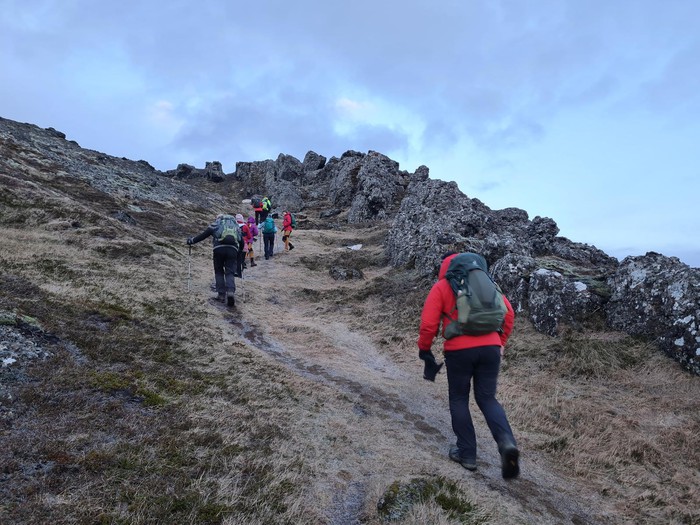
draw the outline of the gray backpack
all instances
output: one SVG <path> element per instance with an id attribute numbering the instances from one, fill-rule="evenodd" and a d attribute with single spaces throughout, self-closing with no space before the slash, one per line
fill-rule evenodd
<path id="1" fill-rule="evenodd" d="M 447 340 L 460 335 L 483 335 L 493 332 L 500 331 L 507 311 L 502 291 L 488 273 L 485 259 L 480 255 L 472 253 L 463 253 L 454 257 L 448 267 L 445 277 L 448 281 L 456 297 L 457 318 L 448 324 L 444 331 L 444 336 Z M 455 313 L 453 309 L 450 318 Z"/>

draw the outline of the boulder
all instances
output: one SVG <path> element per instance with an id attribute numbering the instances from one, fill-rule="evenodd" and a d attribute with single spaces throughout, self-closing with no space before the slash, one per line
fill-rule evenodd
<path id="1" fill-rule="evenodd" d="M 275 176 L 275 162 L 271 160 L 262 160 L 264 161 L 242 162 L 237 162 L 234 174 L 234 178 L 242 183 L 248 195 L 258 194 L 263 195 L 268 195 L 268 189 L 274 188 Z"/>
<path id="2" fill-rule="evenodd" d="M 301 162 L 293 156 L 289 155 L 280 154 L 274 164 L 275 171 L 274 178 L 276 182 L 278 180 L 291 181 L 301 180 L 302 177 L 305 170 Z M 273 190 L 267 190 L 272 194 Z"/>
<path id="3" fill-rule="evenodd" d="M 348 222 L 353 223 L 376 220 L 384 220 L 388 219 L 394 204 L 398 204 L 404 192 L 404 188 L 399 172 L 399 164 L 385 156 L 371 150 L 362 160 L 352 190 L 353 197 L 348 214 Z"/>
<path id="4" fill-rule="evenodd" d="M 696 374 L 700 374 L 700 269 L 687 266 L 675 257 L 668 257 L 650 251 L 644 256 L 626 257 L 608 282 L 613 294 L 605 308 L 609 326 L 634 335 L 644 336 L 656 340 L 663 351 L 677 360 L 686 368 Z"/>
<path id="5" fill-rule="evenodd" d="M 321 169 L 325 166 L 326 162 L 326 158 L 312 151 L 308 151 L 303 160 L 302 164 L 302 168 L 304 172 L 316 171 Z"/>
<path id="6" fill-rule="evenodd" d="M 224 180 L 225 174 L 224 174 L 221 162 L 217 161 L 210 162 L 206 162 L 204 172 L 204 176 L 208 179 L 213 182 L 221 182 Z"/>

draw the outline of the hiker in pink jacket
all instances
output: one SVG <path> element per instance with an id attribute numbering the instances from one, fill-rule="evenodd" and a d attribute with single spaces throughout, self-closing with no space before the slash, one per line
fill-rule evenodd
<path id="1" fill-rule="evenodd" d="M 251 263 L 251 267 L 257 266 L 254 260 L 254 243 L 257 239 L 259 232 L 253 216 L 249 216 L 247 220 L 248 230 L 248 234 L 244 240 L 246 244 L 247 248 L 247 257 L 249 258 Z"/>

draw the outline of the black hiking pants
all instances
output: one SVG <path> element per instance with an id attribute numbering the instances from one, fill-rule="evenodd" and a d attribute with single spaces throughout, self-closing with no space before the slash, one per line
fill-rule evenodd
<path id="1" fill-rule="evenodd" d="M 213 251 L 213 260 L 216 288 L 217 294 L 225 293 L 228 291 L 235 292 L 235 282 L 234 278 L 238 267 L 238 250 L 233 246 L 218 246 Z"/>
<path id="2" fill-rule="evenodd" d="M 246 252 L 240 249 L 237 253 L 237 271 L 236 275 L 240 278 L 242 278 L 243 268 L 246 255 Z"/>
<path id="3" fill-rule="evenodd" d="M 496 398 L 497 381 L 501 359 L 499 346 L 483 346 L 460 350 L 444 352 L 447 373 L 450 411 L 453 431 L 456 435 L 461 459 L 465 461 L 475 461 L 477 450 L 475 431 L 469 408 L 469 399 L 470 387 L 473 379 L 475 401 L 485 418 L 494 440 L 500 447 L 506 443 L 516 443 L 504 410 Z"/>
<path id="4" fill-rule="evenodd" d="M 263 233 L 264 253 L 265 259 L 268 259 L 273 256 L 274 247 L 275 235 L 274 233 Z"/>

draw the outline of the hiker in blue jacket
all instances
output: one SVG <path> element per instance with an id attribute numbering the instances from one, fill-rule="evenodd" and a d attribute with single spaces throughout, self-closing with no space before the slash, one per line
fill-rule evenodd
<path id="1" fill-rule="evenodd" d="M 264 249 L 264 255 L 266 260 L 274 256 L 274 249 L 275 235 L 278 230 L 273 218 L 269 215 L 262 224 L 261 229 L 263 235 Z"/>
<path id="2" fill-rule="evenodd" d="M 198 235 L 187 239 L 187 245 L 193 245 L 211 236 L 213 240 L 213 262 L 217 295 L 216 300 L 224 302 L 229 306 L 235 306 L 235 276 L 237 272 L 238 260 L 238 254 L 244 249 L 243 237 L 234 217 L 220 213 L 214 222 Z M 221 237 L 225 225 L 233 225 L 239 231 L 235 241 Z"/>

